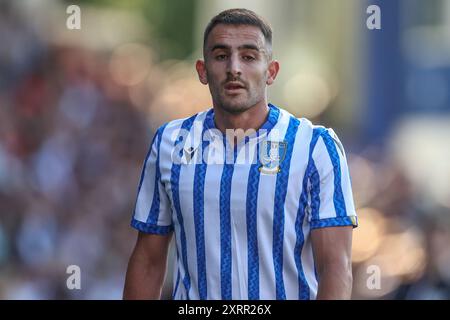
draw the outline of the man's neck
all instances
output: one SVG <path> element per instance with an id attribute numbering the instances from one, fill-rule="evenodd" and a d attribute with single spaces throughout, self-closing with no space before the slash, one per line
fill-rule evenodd
<path id="1" fill-rule="evenodd" d="M 244 131 L 251 129 L 257 130 L 266 122 L 269 111 L 268 103 L 264 100 L 254 106 L 243 112 L 234 114 L 226 111 L 220 108 L 214 108 L 215 118 L 215 125 L 222 133 L 226 133 L 226 129 L 241 129 Z"/>

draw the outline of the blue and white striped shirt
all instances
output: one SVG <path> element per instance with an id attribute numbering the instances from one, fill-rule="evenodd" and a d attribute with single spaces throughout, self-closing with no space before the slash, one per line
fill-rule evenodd
<path id="1" fill-rule="evenodd" d="M 299 119 L 284 110 L 269 103 L 269 113 L 266 121 L 260 130 L 230 148 L 224 134 L 217 130 L 214 123 L 214 112 L 212 108 L 189 118 L 171 121 L 157 130 L 145 161 L 139 185 L 136 205 L 131 225 L 144 233 L 165 234 L 174 231 L 177 255 L 174 278 L 173 299 L 316 299 L 318 285 L 314 265 L 310 234 L 312 229 L 334 226 L 358 226 L 352 195 L 350 177 L 344 150 L 333 130 L 314 125 L 304 117 Z"/>

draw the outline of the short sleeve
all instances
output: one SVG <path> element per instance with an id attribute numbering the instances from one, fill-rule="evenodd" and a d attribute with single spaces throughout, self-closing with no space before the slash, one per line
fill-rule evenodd
<path id="1" fill-rule="evenodd" d="M 342 144 L 333 130 L 320 127 L 314 129 L 313 136 L 314 148 L 310 156 L 308 171 L 309 177 L 308 187 L 309 193 L 309 217 L 311 229 L 336 226 L 350 226 L 357 227 L 358 223 L 353 199 L 350 174 L 344 149 Z"/>
<path id="2" fill-rule="evenodd" d="M 152 141 L 143 166 L 137 194 L 137 198 L 134 212 L 131 223 L 131 226 L 142 232 L 153 234 L 167 234 L 173 231 L 173 226 L 169 199 L 161 179 L 160 165 L 159 164 L 162 135 L 164 130 L 164 126 L 158 129 Z"/>

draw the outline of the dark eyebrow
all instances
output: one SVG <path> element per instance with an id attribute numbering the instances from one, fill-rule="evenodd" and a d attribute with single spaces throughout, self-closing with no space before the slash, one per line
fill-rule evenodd
<path id="1" fill-rule="evenodd" d="M 238 50 L 247 49 L 254 50 L 259 52 L 260 50 L 256 45 L 250 44 L 245 44 L 238 47 Z M 229 50 L 231 47 L 227 45 L 223 44 L 216 44 L 211 48 L 211 52 L 215 50 L 219 50 L 220 49 L 225 50 Z"/>
<path id="2" fill-rule="evenodd" d="M 211 48 L 211 51 L 222 49 L 225 50 L 229 50 L 230 48 L 231 47 L 223 44 L 217 44 L 215 45 Z"/>
<path id="3" fill-rule="evenodd" d="M 260 50 L 256 45 L 250 44 L 245 44 L 243 45 L 238 47 L 238 50 L 247 49 L 258 51 L 260 51 Z"/>

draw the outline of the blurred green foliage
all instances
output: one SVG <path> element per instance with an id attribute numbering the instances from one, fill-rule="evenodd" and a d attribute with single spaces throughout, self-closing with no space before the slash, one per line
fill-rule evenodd
<path id="1" fill-rule="evenodd" d="M 192 53 L 193 49 L 193 41 L 194 17 L 197 1 L 193 0 L 130 0 L 126 1 L 122 0 L 80 0 L 75 2 L 82 8 L 83 4 L 87 4 L 93 6 L 115 8 L 122 10 L 133 11 L 140 13 L 149 25 L 149 44 L 157 50 L 162 60 L 169 59 L 184 59 Z M 64 0 L 68 5 L 75 3 L 69 0 Z M 150 39 L 151 35 L 154 38 Z"/>

